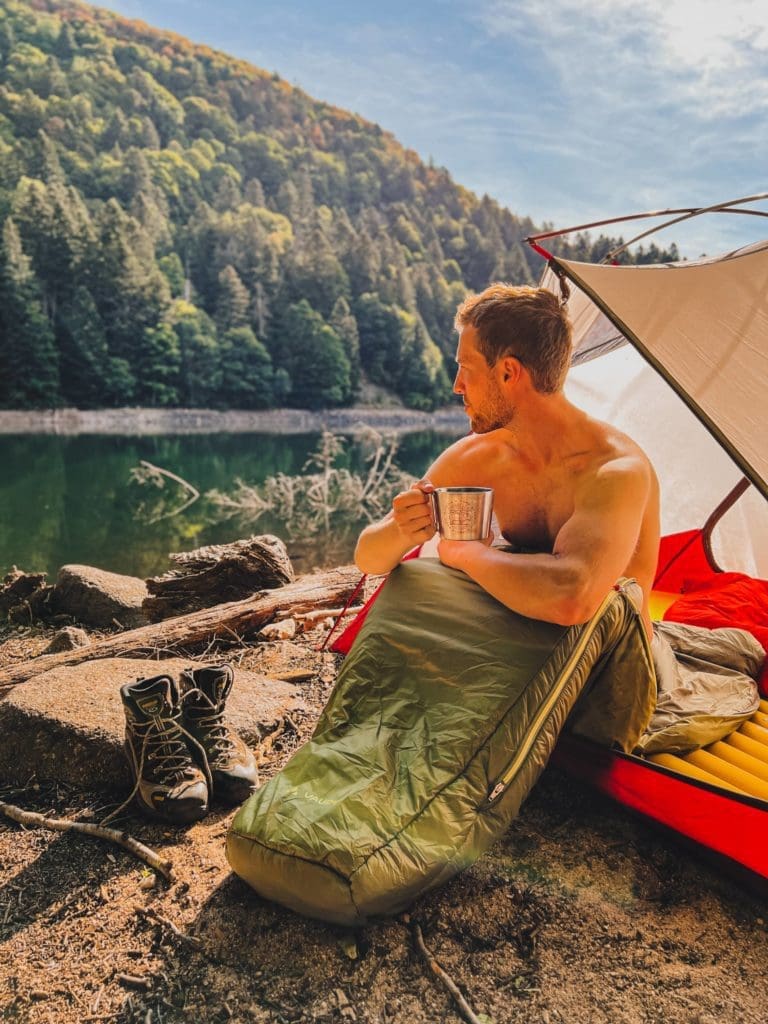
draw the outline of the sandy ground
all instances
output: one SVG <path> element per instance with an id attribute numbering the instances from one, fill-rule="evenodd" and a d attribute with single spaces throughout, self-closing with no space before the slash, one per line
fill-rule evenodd
<path id="1" fill-rule="evenodd" d="M 517 820 L 489 855 L 444 888 L 415 903 L 407 920 L 387 920 L 354 933 L 303 918 L 260 899 L 228 871 L 223 842 L 233 812 L 219 809 L 187 830 L 159 827 L 129 814 L 124 827 L 174 861 L 170 885 L 119 848 L 89 838 L 25 829 L 0 818 L 0 1021 L 67 1024 L 109 1020 L 120 1024 L 350 1022 L 409 1024 L 462 1021 L 456 1002 L 431 972 L 415 943 L 415 924 L 482 1024 L 582 1024 L 766 1024 L 768 1020 L 768 904 L 669 838 L 552 768 L 546 771 Z M 314 652 L 317 633 L 296 640 L 225 649 L 220 654 L 266 674 L 307 668 L 305 718 L 286 724 L 263 765 L 264 778 L 277 771 L 308 734 L 332 687 L 336 669 L 335 657 Z M 104 796 L 31 782 L 22 790 L 0 790 L 0 799 L 48 814 L 102 816 Z M 41 651 L 51 635 L 33 630 L 0 632 L 0 665 L 27 658 Z"/>

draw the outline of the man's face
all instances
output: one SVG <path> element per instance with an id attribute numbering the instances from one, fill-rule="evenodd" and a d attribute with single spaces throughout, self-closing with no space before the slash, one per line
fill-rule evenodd
<path id="1" fill-rule="evenodd" d="M 509 402 L 500 385 L 496 368 L 489 366 L 477 345 L 478 337 L 476 329 L 470 325 L 461 330 L 456 357 L 458 368 L 453 387 L 454 392 L 462 396 L 465 410 L 470 419 L 471 429 L 476 433 L 486 433 L 507 425 L 513 417 L 514 408 Z"/>

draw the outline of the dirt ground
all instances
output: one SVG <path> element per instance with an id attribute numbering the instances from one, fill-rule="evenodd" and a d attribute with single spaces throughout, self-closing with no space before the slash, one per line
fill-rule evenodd
<path id="1" fill-rule="evenodd" d="M 110 1021 L 120 1024 L 359 1022 L 363 1024 L 453 1024 L 462 1020 L 456 1002 L 431 972 L 415 943 L 415 926 L 482 1024 L 768 1024 L 768 904 L 668 837 L 552 768 L 539 781 L 518 819 L 492 852 L 446 887 L 419 900 L 407 919 L 386 920 L 355 933 L 304 918 L 262 900 L 228 871 L 223 842 L 233 812 L 218 810 L 188 829 L 163 828 L 127 814 L 121 825 L 172 860 L 174 879 L 169 885 L 121 849 L 87 837 L 25 829 L 0 817 L 0 1020 L 30 1024 Z M 277 771 L 308 734 L 332 687 L 336 669 L 335 656 L 314 652 L 319 630 L 302 638 L 220 650 L 222 656 L 269 675 L 304 668 L 314 673 L 303 683 L 308 711 L 304 719 L 286 722 L 262 768 L 264 778 Z M 104 796 L 30 781 L 24 790 L 0 789 L 0 799 L 46 813 L 98 820 L 104 813 Z M 45 648 L 51 633 L 28 629 L 0 633 L 0 665 L 29 658 Z"/>

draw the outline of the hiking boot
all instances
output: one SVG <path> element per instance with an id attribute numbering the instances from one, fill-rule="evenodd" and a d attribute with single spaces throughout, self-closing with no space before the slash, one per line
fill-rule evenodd
<path id="1" fill-rule="evenodd" d="M 219 666 L 191 668 L 181 673 L 183 720 L 184 728 L 190 733 L 205 752 L 215 795 L 232 804 L 241 803 L 258 787 L 258 771 L 254 755 L 244 742 L 224 720 L 225 705 L 233 684 L 234 674 L 231 666 L 224 664 Z"/>
<path id="2" fill-rule="evenodd" d="M 168 675 L 159 675 L 123 685 L 120 691 L 126 715 L 125 747 L 135 784 L 135 796 L 142 809 L 169 822 L 180 824 L 193 822 L 203 817 L 208 811 L 208 785 L 206 777 L 194 761 L 182 728 L 178 685 Z"/>

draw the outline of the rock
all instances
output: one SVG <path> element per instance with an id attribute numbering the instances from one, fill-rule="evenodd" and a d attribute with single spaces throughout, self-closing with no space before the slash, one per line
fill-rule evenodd
<path id="1" fill-rule="evenodd" d="M 71 626 L 67 626 L 56 633 L 48 647 L 41 653 L 56 653 L 64 651 L 72 650 L 88 646 L 91 642 L 85 630 Z"/>
<path id="2" fill-rule="evenodd" d="M 148 621 L 142 609 L 142 604 L 148 594 L 145 582 L 135 577 L 121 575 L 83 565 L 67 565 L 60 568 L 52 597 L 52 603 L 57 611 L 69 614 L 77 621 L 94 628 L 112 627 L 117 623 L 125 629 L 146 625 Z"/>
<path id="3" fill-rule="evenodd" d="M 295 620 L 291 618 L 287 618 L 278 622 L 271 623 L 261 629 L 258 634 L 258 637 L 265 640 L 289 640 L 295 637 L 297 629 L 297 625 Z"/>
<path id="4" fill-rule="evenodd" d="M 177 675 L 192 664 L 188 659 L 175 658 L 159 661 L 125 658 L 90 660 L 74 666 L 62 666 L 36 676 L 0 699 L 0 782 L 24 786 L 33 776 L 41 781 L 56 780 L 88 789 L 125 790 L 131 785 L 128 767 L 123 753 L 124 713 L 118 689 L 123 683 L 161 673 Z M 249 745 L 255 747 L 266 733 L 275 728 L 284 714 L 298 712 L 303 706 L 301 691 L 294 685 L 235 668 L 235 683 L 227 705 L 227 719 Z"/>

